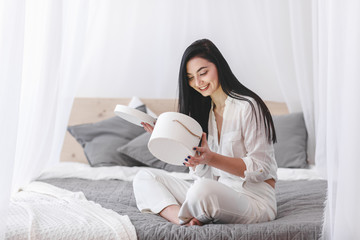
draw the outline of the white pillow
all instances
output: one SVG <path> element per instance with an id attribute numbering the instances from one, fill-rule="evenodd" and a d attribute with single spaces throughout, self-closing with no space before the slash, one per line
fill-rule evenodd
<path id="1" fill-rule="evenodd" d="M 136 96 L 133 96 L 131 100 L 128 105 L 130 107 L 135 108 L 140 106 L 144 104 L 141 100 L 141 99 Z M 153 111 L 146 106 L 146 110 L 147 114 L 148 114 L 153 117 L 156 118 L 158 117 Z"/>

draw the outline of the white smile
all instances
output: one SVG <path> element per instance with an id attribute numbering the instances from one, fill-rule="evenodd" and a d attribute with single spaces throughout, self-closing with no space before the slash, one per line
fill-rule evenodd
<path id="1" fill-rule="evenodd" d="M 198 88 L 202 91 L 207 90 L 210 84 L 207 85 L 203 87 Z"/>

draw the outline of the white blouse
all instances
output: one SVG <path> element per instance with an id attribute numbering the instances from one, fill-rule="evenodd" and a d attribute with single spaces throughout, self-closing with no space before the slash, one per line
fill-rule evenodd
<path id="1" fill-rule="evenodd" d="M 273 178 L 277 182 L 277 165 L 274 154 L 273 144 L 268 142 L 265 131 L 264 121 L 261 116 L 256 101 L 249 97 L 245 97 L 252 102 L 257 113 L 258 124 L 253 114 L 252 108 L 249 102 L 235 99 L 231 97 L 227 97 L 223 114 L 223 119 L 221 133 L 219 142 L 216 121 L 212 106 L 209 114 L 208 131 L 208 144 L 211 151 L 230 157 L 239 158 L 243 159 L 246 165 L 245 177 L 243 178 L 229 173 L 216 168 L 205 165 L 198 165 L 194 171 L 190 167 L 190 173 L 195 179 L 199 177 L 206 177 L 216 179 L 220 182 L 235 188 L 238 184 L 242 184 L 244 181 L 255 182 L 261 182 Z"/>

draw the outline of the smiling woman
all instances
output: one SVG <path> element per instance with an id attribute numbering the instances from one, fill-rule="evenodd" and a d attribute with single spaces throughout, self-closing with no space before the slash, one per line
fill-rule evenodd
<path id="1" fill-rule="evenodd" d="M 199 57 L 194 57 L 188 61 L 187 66 L 188 73 L 187 74 L 190 86 L 194 89 L 199 92 L 204 96 L 210 96 L 211 94 L 215 94 L 215 91 L 221 92 L 222 91 L 219 87 L 218 73 L 215 64 L 212 63 L 203 58 Z"/>
<path id="2" fill-rule="evenodd" d="M 277 165 L 275 160 L 273 144 L 276 140 L 274 125 L 268 108 L 258 95 L 240 83 L 234 75 L 226 61 L 218 49 L 210 40 L 204 39 L 195 42 L 186 49 L 181 62 L 179 77 L 179 111 L 196 119 L 202 126 L 203 130 L 201 146 L 194 146 L 195 154 L 184 159 L 184 165 L 189 167 L 191 176 L 197 181 L 192 185 L 185 181 L 159 173 L 155 173 L 147 170 L 139 171 L 134 180 L 134 191 L 137 202 L 137 206 L 140 211 L 156 213 L 175 224 L 200 225 L 211 223 L 253 223 L 270 221 L 275 219 L 277 212 L 275 193 L 275 183 L 277 179 Z M 153 128 L 144 123 L 144 129 L 151 133 Z"/>

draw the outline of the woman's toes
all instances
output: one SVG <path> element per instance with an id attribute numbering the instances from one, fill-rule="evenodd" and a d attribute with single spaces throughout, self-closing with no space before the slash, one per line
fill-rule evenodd
<path id="1" fill-rule="evenodd" d="M 198 220 L 199 219 L 194 218 L 192 219 L 191 220 L 189 223 L 190 226 L 195 225 L 201 226 L 204 224 Z"/>

